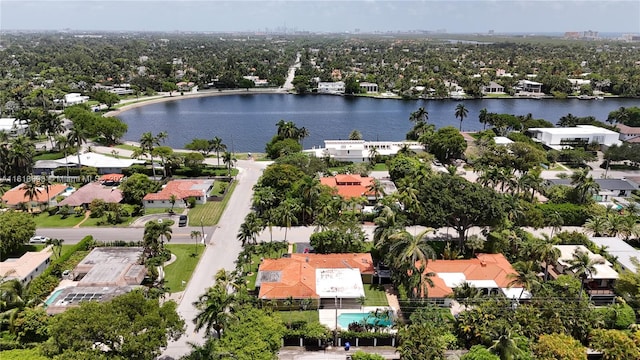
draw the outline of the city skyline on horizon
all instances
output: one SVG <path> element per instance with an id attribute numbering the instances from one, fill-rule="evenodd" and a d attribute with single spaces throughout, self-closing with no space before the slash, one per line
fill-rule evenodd
<path id="1" fill-rule="evenodd" d="M 2 30 L 44 31 L 59 30 L 110 32 L 241 32 L 252 33 L 261 32 L 304 31 L 314 33 L 444 32 L 453 34 L 494 32 L 498 34 L 536 34 L 593 31 L 604 33 L 640 33 L 640 1 L 555 1 L 535 0 L 521 1 L 493 0 L 407 1 L 401 0 L 301 1 L 255 0 L 249 1 L 147 0 L 126 1 L 122 0 L 3 0 L 0 4 L 0 22 Z"/>

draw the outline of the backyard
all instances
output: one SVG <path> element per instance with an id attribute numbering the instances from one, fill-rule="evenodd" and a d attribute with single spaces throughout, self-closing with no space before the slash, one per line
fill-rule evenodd
<path id="1" fill-rule="evenodd" d="M 204 204 L 200 204 L 189 210 L 189 226 L 212 226 L 217 224 L 235 188 L 236 184 L 235 182 L 230 185 L 230 187 L 222 201 L 211 201 Z"/>

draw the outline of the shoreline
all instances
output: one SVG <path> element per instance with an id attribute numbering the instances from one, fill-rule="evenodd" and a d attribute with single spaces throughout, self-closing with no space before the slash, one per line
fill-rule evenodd
<path id="1" fill-rule="evenodd" d="M 242 89 L 238 90 L 234 89 L 228 90 L 222 90 L 204 91 L 193 93 L 189 92 L 182 95 L 178 92 L 177 95 L 169 96 L 168 94 L 152 96 L 147 98 L 141 98 L 114 110 L 109 111 L 103 114 L 104 117 L 114 117 L 120 114 L 120 113 L 144 106 L 154 104 L 191 98 L 233 95 L 241 95 L 246 94 L 250 95 L 261 94 L 289 94 L 285 90 L 279 89 L 274 89 L 269 89 L 260 90 L 252 89 L 248 90 Z"/>

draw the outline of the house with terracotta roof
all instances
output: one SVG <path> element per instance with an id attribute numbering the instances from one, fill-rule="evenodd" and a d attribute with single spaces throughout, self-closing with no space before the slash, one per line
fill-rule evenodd
<path id="1" fill-rule="evenodd" d="M 336 189 L 337 194 L 346 199 L 364 197 L 371 201 L 376 201 L 376 194 L 370 190 L 370 186 L 373 184 L 374 178 L 370 177 L 363 177 L 358 174 L 339 174 L 334 176 L 320 178 L 321 185 L 322 184 Z"/>
<path id="2" fill-rule="evenodd" d="M 19 279 L 23 286 L 27 285 L 32 280 L 39 275 L 50 265 L 52 253 L 52 248 L 49 246 L 42 250 L 37 252 L 27 252 L 19 258 L 10 258 L 0 263 L 0 278 L 6 280 Z"/>
<path id="3" fill-rule="evenodd" d="M 68 186 L 64 184 L 54 184 L 49 186 L 47 195 L 47 189 L 43 186 L 38 187 L 39 192 L 36 195 L 31 201 L 27 195 L 26 186 L 25 184 L 20 184 L 5 193 L 2 197 L 2 201 L 4 205 L 15 210 L 22 203 L 29 204 L 32 208 L 46 206 L 48 201 L 50 206 L 57 206 L 56 197 L 61 194 L 64 193 Z"/>
<path id="4" fill-rule="evenodd" d="M 432 273 L 436 275 L 430 278 L 435 286 L 428 288 L 427 298 L 438 305 L 449 306 L 452 300 L 453 289 L 465 283 L 477 288 L 485 295 L 496 295 L 501 294 L 510 299 L 526 299 L 532 297 L 529 292 L 518 286 L 508 287 L 513 279 L 509 276 L 518 274 L 503 254 L 477 254 L 476 258 L 455 260 L 432 260 L 428 262 L 424 274 Z"/>
<path id="5" fill-rule="evenodd" d="M 145 208 L 164 208 L 174 206 L 175 207 L 184 208 L 187 204 L 187 199 L 192 197 L 196 200 L 196 204 L 204 204 L 207 200 L 207 196 L 213 187 L 214 180 L 206 179 L 191 179 L 189 180 L 173 180 L 167 183 L 159 192 L 147 194 L 143 199 L 143 204 Z M 175 195 L 178 201 L 172 206 L 171 201 L 171 195 Z"/>
<path id="6" fill-rule="evenodd" d="M 78 206 L 82 206 L 88 209 L 89 205 L 93 200 L 100 199 L 107 203 L 119 203 L 122 201 L 123 197 L 121 190 L 114 186 L 106 186 L 99 182 L 93 182 L 85 185 L 60 202 L 58 205 L 63 206 L 67 205 L 73 208 Z"/>
<path id="7" fill-rule="evenodd" d="M 296 300 L 307 299 L 313 300 L 311 307 L 332 308 L 336 306 L 345 307 L 360 308 L 357 299 L 365 296 L 363 283 L 371 284 L 373 281 L 374 267 L 371 255 L 367 253 L 321 254 L 295 254 L 277 259 L 264 259 L 259 267 L 256 283 L 259 299 L 266 301 L 275 301 L 282 302 L 290 297 Z"/>

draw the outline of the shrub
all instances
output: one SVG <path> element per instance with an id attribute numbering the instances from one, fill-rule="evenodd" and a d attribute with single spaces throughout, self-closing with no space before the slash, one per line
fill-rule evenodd
<path id="1" fill-rule="evenodd" d="M 196 201 L 195 197 L 188 197 L 187 200 L 187 206 L 190 208 L 194 208 L 196 205 Z"/>
<path id="2" fill-rule="evenodd" d="M 557 204 L 545 203 L 547 204 L 538 204 L 537 206 L 542 212 L 544 219 L 549 218 L 557 212 L 562 218 L 564 226 L 582 226 L 586 222 L 590 215 L 587 207 L 569 203 Z"/>

